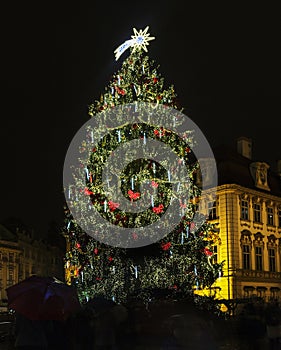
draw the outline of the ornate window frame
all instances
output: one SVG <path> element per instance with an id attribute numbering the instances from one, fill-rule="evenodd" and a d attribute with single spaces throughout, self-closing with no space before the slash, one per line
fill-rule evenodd
<path id="1" fill-rule="evenodd" d="M 256 287 L 256 289 L 257 297 L 261 298 L 265 298 L 266 292 L 268 288 L 264 286 L 260 286 Z"/>
<path id="2" fill-rule="evenodd" d="M 241 233 L 240 243 L 241 251 L 241 258 L 242 256 L 241 264 L 243 269 L 246 270 L 251 270 L 252 266 L 251 251 L 252 253 L 252 245 L 251 232 L 248 230 L 243 230 Z M 249 251 L 247 253 L 244 249 L 245 245 L 249 247 Z M 248 256 L 248 258 L 245 257 Z M 248 266 L 248 267 L 246 266 L 247 264 Z"/>
<path id="3" fill-rule="evenodd" d="M 264 236 L 261 232 L 256 232 L 258 233 L 254 234 L 254 238 L 253 242 L 255 255 L 255 270 L 258 271 L 263 271 L 264 269 L 264 240 L 263 242 Z"/>
<path id="4" fill-rule="evenodd" d="M 218 197 L 210 199 L 212 198 L 207 198 L 207 203 L 208 219 L 211 220 L 217 220 L 219 218 L 218 213 Z"/>
<path id="5" fill-rule="evenodd" d="M 268 183 L 268 170 L 270 166 L 267 163 L 263 162 L 254 162 L 250 164 L 250 172 L 252 176 L 255 183 L 255 185 L 257 188 L 270 191 L 270 189 Z"/>
<path id="6" fill-rule="evenodd" d="M 243 294 L 244 298 L 249 298 L 253 296 L 255 289 L 255 287 L 251 286 L 244 286 L 243 289 Z"/>
<path id="7" fill-rule="evenodd" d="M 274 214 L 275 210 L 274 206 L 272 202 L 267 202 L 266 210 L 267 224 L 269 226 L 275 226 L 275 216 Z"/>
<path id="8" fill-rule="evenodd" d="M 278 287 L 270 287 L 270 300 L 278 300 L 280 295 L 280 288 Z"/>
<path id="9" fill-rule="evenodd" d="M 281 204 L 279 205 L 277 205 L 277 226 L 280 230 L 281 228 Z"/>
<path id="10" fill-rule="evenodd" d="M 254 196 L 256 197 L 252 197 L 252 203 L 253 219 L 253 223 L 256 224 L 262 224 L 263 222 L 262 218 L 263 219 L 262 215 L 263 211 L 263 199 L 260 197 Z M 259 206 L 259 210 L 256 208 L 255 207 L 255 206 Z M 258 215 L 258 219 L 257 217 Z M 256 214 L 257 213 L 259 214 Z"/>
<path id="11" fill-rule="evenodd" d="M 272 272 L 276 272 L 277 268 L 277 251 L 278 247 L 277 243 L 278 241 L 275 235 L 271 234 L 271 235 L 267 237 L 268 241 L 267 243 L 268 257 L 268 263 L 269 271 Z M 274 267 L 272 270 L 271 258 L 274 258 Z M 274 256 L 269 254 L 271 249 L 274 251 Z"/>
<path id="12" fill-rule="evenodd" d="M 250 219 L 250 211 L 249 213 L 250 205 L 250 197 L 249 195 L 244 193 L 239 196 L 240 212 L 240 220 L 249 221 Z M 246 204 L 247 202 L 247 205 L 242 205 L 245 204 Z"/>

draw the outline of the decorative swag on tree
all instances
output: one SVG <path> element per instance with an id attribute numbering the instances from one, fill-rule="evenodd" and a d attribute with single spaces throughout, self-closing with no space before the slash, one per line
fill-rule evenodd
<path id="1" fill-rule="evenodd" d="M 65 205 L 65 225 L 63 232 L 67 242 L 67 250 L 65 258 L 65 273 L 67 283 L 76 285 L 82 302 L 98 294 L 102 294 L 119 302 L 123 302 L 136 293 L 142 298 L 152 298 L 152 292 L 158 289 L 170 291 L 179 295 L 190 294 L 194 288 L 201 288 L 211 286 L 219 275 L 222 265 L 212 262 L 213 246 L 219 243 L 219 238 L 213 227 L 204 219 L 199 222 L 193 219 L 197 212 L 202 189 L 197 185 L 196 177 L 201 170 L 192 149 L 194 142 L 192 130 L 186 130 L 183 138 L 163 126 L 139 121 L 135 123 L 120 123 L 119 127 L 111 130 L 93 147 L 86 168 L 82 163 L 73 173 L 75 185 L 64 189 L 70 204 L 81 212 L 78 220 Z M 114 75 L 99 100 L 89 106 L 89 117 L 94 118 L 101 113 L 115 110 L 117 106 L 126 105 L 136 109 L 149 104 L 155 113 L 159 105 L 181 111 L 173 85 L 164 88 L 164 80 L 159 71 L 159 66 L 146 55 L 148 42 L 153 39 L 147 32 L 148 27 L 138 32 L 134 28 L 134 35 L 115 51 L 117 60 L 125 50 L 130 49 L 130 54 L 124 61 L 120 70 Z M 134 207 L 143 196 L 150 198 L 150 205 L 145 211 L 131 213 L 121 210 L 119 202 L 106 195 L 103 188 L 106 181 L 109 189 L 112 178 L 103 177 L 102 172 L 106 160 L 115 149 L 129 141 L 137 139 L 145 143 L 148 138 L 160 141 L 169 146 L 178 157 L 178 165 L 188 173 L 189 181 L 181 184 L 185 190 L 174 194 L 172 190 L 173 180 L 173 168 L 167 169 L 164 164 L 146 158 L 133 160 L 122 171 L 119 181 L 122 193 Z M 174 229 L 157 242 L 145 248 L 129 248 L 107 245 L 97 238 L 110 233 L 97 223 L 95 227 L 95 238 L 83 230 L 80 224 L 92 218 L 87 214 L 89 204 L 85 204 L 85 196 L 90 199 L 89 203 L 104 218 L 110 223 L 119 227 L 132 228 L 145 227 L 151 223 L 161 219 L 169 206 L 172 197 L 177 196 L 179 222 Z M 93 137 L 93 130 L 89 130 L 78 151 L 82 154 L 87 150 L 85 146 Z M 133 231 L 130 239 L 137 242 L 143 238 Z M 148 185 L 144 188 L 140 188 L 143 183 Z M 174 123 L 180 122 L 175 118 Z"/>

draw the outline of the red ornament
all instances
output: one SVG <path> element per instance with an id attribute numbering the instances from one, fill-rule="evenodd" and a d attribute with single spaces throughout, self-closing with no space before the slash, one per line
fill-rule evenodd
<path id="1" fill-rule="evenodd" d="M 159 185 L 157 182 L 153 181 L 151 183 L 152 187 L 157 188 Z"/>
<path id="2" fill-rule="evenodd" d="M 214 254 L 209 250 L 210 249 L 206 247 L 205 249 L 204 247 L 204 254 L 207 256 L 211 256 Z"/>
<path id="3" fill-rule="evenodd" d="M 111 212 L 115 210 L 119 207 L 120 204 L 118 203 L 112 202 L 114 201 L 109 201 L 108 204 L 109 208 Z"/>
<path id="4" fill-rule="evenodd" d="M 110 262 L 114 259 L 110 256 L 108 259 Z"/>
<path id="5" fill-rule="evenodd" d="M 81 244 L 80 243 L 76 243 L 76 247 L 77 249 L 81 248 Z"/>
<path id="6" fill-rule="evenodd" d="M 138 192 L 133 192 L 132 190 L 128 190 L 128 194 L 131 200 L 135 200 L 139 198 L 140 197 L 140 193 Z"/>
<path id="7" fill-rule="evenodd" d="M 154 77 L 153 80 L 154 83 L 158 82 L 158 78 Z"/>
<path id="8" fill-rule="evenodd" d="M 96 247 L 94 250 L 94 254 L 97 255 L 98 253 L 98 249 Z"/>
<path id="9" fill-rule="evenodd" d="M 84 194 L 87 195 L 91 195 L 94 193 L 87 188 L 84 189 Z"/>
<path id="10" fill-rule="evenodd" d="M 117 86 L 115 86 L 115 88 L 118 94 L 123 95 L 127 94 L 126 93 L 125 90 L 121 89 Z"/>
<path id="11" fill-rule="evenodd" d="M 155 129 L 154 131 L 154 135 L 158 136 L 156 137 L 161 137 L 165 135 L 166 132 L 163 127 L 160 127 L 160 130 Z"/>
<path id="12" fill-rule="evenodd" d="M 163 244 L 161 246 L 164 251 L 168 250 L 171 246 L 171 243 L 169 242 L 165 243 L 161 243 Z"/>
<path id="13" fill-rule="evenodd" d="M 156 206 L 152 208 L 153 212 L 157 214 L 159 214 L 163 212 L 163 208 L 164 208 L 163 204 L 158 205 L 160 206 Z"/>

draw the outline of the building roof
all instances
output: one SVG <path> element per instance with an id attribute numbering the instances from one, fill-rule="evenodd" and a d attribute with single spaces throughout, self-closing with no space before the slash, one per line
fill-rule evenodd
<path id="1" fill-rule="evenodd" d="M 268 185 L 270 190 L 261 189 L 256 186 L 254 177 L 252 176 L 250 168 L 251 164 L 257 162 L 261 162 L 266 163 L 266 160 L 256 160 L 250 159 L 240 154 L 228 145 L 221 145 L 213 150 L 217 165 L 218 179 L 218 185 L 229 184 L 235 184 L 240 185 L 244 187 L 257 190 L 262 192 L 281 197 L 281 180 L 280 175 L 269 167 L 267 171 L 267 175 Z"/>
<path id="2" fill-rule="evenodd" d="M 6 227 L 1 224 L 0 225 L 0 240 L 6 241 L 10 241 L 15 242 L 17 241 L 17 236 L 6 228 Z"/>

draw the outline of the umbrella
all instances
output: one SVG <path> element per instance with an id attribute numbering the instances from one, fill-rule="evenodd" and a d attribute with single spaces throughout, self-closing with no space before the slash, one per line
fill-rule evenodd
<path id="1" fill-rule="evenodd" d="M 60 281 L 53 277 L 44 277 L 33 275 L 18 283 L 7 288 L 8 306 L 10 308 L 30 319 L 35 320 L 41 320 L 45 319 L 54 320 L 64 320 L 72 313 L 77 311 L 81 308 L 76 289 L 72 286 L 70 286 Z"/>

